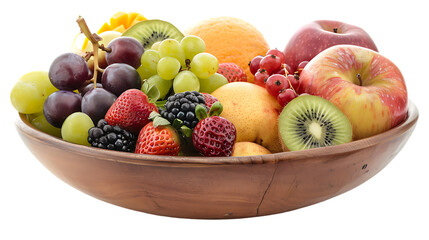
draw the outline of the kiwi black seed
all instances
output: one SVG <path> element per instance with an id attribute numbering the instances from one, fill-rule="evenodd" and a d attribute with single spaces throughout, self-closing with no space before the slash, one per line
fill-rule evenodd
<path id="1" fill-rule="evenodd" d="M 127 36 L 135 38 L 141 42 L 145 50 L 150 49 L 153 44 L 157 42 L 161 41 L 165 39 L 175 39 L 180 42 L 183 37 L 184 37 L 183 33 L 178 30 L 175 26 L 168 22 L 161 20 L 153 19 L 155 20 L 148 20 L 142 21 L 136 24 L 124 32 L 121 36 Z"/>
<path id="2" fill-rule="evenodd" d="M 343 112 L 330 102 L 322 97 L 310 95 L 304 95 L 296 98 L 287 104 L 279 116 L 279 133 L 282 141 L 287 150 L 293 151 L 327 146 L 336 145 L 352 141 L 352 127 L 350 122 Z"/>

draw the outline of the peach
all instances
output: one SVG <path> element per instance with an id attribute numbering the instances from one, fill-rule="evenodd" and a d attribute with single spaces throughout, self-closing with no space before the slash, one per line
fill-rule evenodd
<path id="1" fill-rule="evenodd" d="M 259 155 L 270 154 L 271 152 L 266 148 L 260 145 L 253 142 L 236 142 L 234 145 L 233 151 L 231 156 L 244 156 Z"/>
<path id="2" fill-rule="evenodd" d="M 247 82 L 233 82 L 222 86 L 217 89 L 211 94 L 219 100 L 223 106 L 223 111 L 220 116 L 224 117 L 233 123 L 237 131 L 236 142 L 254 142 L 263 146 L 273 153 L 282 151 L 281 145 L 278 134 L 278 118 L 281 111 L 281 107 L 275 98 L 268 93 L 266 89 L 255 84 Z"/>

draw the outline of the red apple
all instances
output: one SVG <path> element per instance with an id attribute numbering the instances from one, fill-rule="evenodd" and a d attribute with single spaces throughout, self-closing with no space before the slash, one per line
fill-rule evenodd
<path id="1" fill-rule="evenodd" d="M 403 76 L 397 66 L 388 59 L 377 52 L 369 49 L 352 45 L 338 45 L 329 48 L 323 51 L 310 61 L 303 70 L 300 76 L 300 83 L 298 91 L 320 96 L 328 100 L 338 107 L 349 119 L 353 128 L 353 137 L 355 140 L 365 138 L 382 132 L 394 127 L 406 119 L 407 115 L 408 100 L 407 91 Z"/>
<path id="2" fill-rule="evenodd" d="M 309 61 L 319 53 L 327 48 L 335 45 L 346 44 L 355 45 L 365 47 L 377 51 L 379 51 L 371 38 L 363 29 L 356 26 L 337 21 L 325 20 L 319 20 L 304 26 L 295 33 L 289 41 L 284 50 L 285 58 L 285 63 L 289 65 L 295 73 L 299 64 L 303 61 Z"/>

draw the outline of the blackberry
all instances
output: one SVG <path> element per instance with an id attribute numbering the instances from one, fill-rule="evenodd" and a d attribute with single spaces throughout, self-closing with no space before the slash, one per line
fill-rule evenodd
<path id="1" fill-rule="evenodd" d="M 109 125 L 105 119 L 102 119 L 98 121 L 97 125 L 89 129 L 88 134 L 88 142 L 94 147 L 119 151 L 130 152 L 134 152 L 136 141 L 135 136 L 131 133 L 123 129 L 118 126 L 113 126 Z"/>
<path id="2" fill-rule="evenodd" d="M 193 92 L 185 91 L 187 92 L 177 93 L 167 98 L 167 101 L 164 106 L 166 110 L 160 110 L 161 116 L 166 119 L 172 124 L 176 118 L 182 120 L 184 125 L 192 129 L 198 124 L 198 120 L 195 114 L 195 108 L 199 103 L 205 107 L 205 97 L 200 93 L 196 91 L 191 91 Z"/>

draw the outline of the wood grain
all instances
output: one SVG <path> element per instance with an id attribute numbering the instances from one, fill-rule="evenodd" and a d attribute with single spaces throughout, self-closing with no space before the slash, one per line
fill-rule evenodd
<path id="1" fill-rule="evenodd" d="M 396 155 L 402 148 L 414 130 L 419 114 L 415 105 L 410 103 L 408 119 L 395 128 L 381 134 L 368 138 L 341 145 L 323 148 L 256 156 L 207 158 L 201 157 L 169 157 L 117 152 L 88 147 L 69 143 L 41 132 L 31 126 L 23 114 L 16 123 L 16 128 L 26 146 L 43 165 L 59 178 L 79 190 L 101 200 L 127 208 L 152 214 L 184 218 L 215 219 L 252 217 L 284 212 L 308 206 L 328 199 L 352 189 L 366 181 L 383 169 Z"/>

